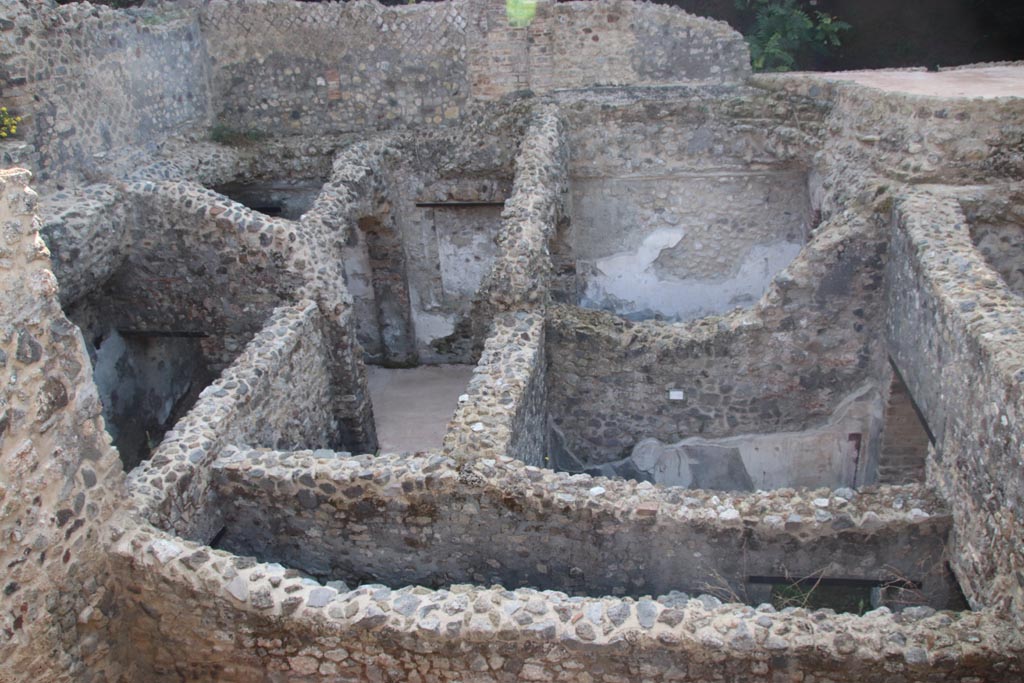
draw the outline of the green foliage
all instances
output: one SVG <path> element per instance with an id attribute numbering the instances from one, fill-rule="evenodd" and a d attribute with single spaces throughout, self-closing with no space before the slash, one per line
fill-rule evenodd
<path id="1" fill-rule="evenodd" d="M 817 582 L 809 583 L 794 581 L 793 583 L 774 586 L 771 595 L 771 604 L 779 610 L 791 607 L 810 609 L 821 609 L 826 608 L 841 612 L 861 615 L 872 609 L 870 587 L 824 586 Z"/>
<path id="2" fill-rule="evenodd" d="M 17 125 L 22 121 L 22 117 L 13 115 L 9 113 L 7 107 L 0 107 L 0 139 L 5 139 L 9 137 L 13 137 L 17 132 Z"/>
<path id="3" fill-rule="evenodd" d="M 788 71 L 793 69 L 800 57 L 812 52 L 823 54 L 832 48 L 840 45 L 840 34 L 850 28 L 849 24 L 822 12 L 814 12 L 813 16 L 798 5 L 796 0 L 736 0 L 737 8 L 753 14 L 746 38 L 750 48 L 752 67 L 758 71 Z"/>

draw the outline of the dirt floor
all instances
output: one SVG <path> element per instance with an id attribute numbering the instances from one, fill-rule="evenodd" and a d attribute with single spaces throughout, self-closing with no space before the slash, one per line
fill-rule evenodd
<path id="1" fill-rule="evenodd" d="M 465 392 L 474 369 L 473 365 L 436 365 L 404 369 L 390 369 L 368 365 L 368 382 L 376 424 L 380 451 L 384 453 L 416 452 L 441 447 L 448 423 L 457 407 L 458 397 Z"/>

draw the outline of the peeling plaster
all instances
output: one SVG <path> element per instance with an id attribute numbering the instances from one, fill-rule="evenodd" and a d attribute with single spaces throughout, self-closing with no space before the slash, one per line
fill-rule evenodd
<path id="1" fill-rule="evenodd" d="M 732 490 L 773 489 L 784 487 L 851 487 L 863 482 L 857 482 L 859 452 L 880 433 L 883 419 L 883 405 L 880 393 L 872 383 L 862 387 L 844 400 L 825 424 L 809 430 L 766 434 L 749 434 L 717 439 L 691 437 L 672 444 L 666 444 L 654 438 L 643 439 L 634 447 L 630 458 L 585 470 L 595 475 L 608 476 L 624 475 L 648 480 L 659 485 Z"/>
<path id="2" fill-rule="evenodd" d="M 598 259 L 588 279 L 581 306 L 612 311 L 633 319 L 660 317 L 682 320 L 728 311 L 738 306 L 748 306 L 757 301 L 767 288 L 773 277 L 797 257 L 802 244 L 783 241 L 752 247 L 735 274 L 724 279 L 690 279 L 662 278 L 655 273 L 657 260 L 664 250 L 674 247 L 684 238 L 685 230 L 680 228 L 659 228 L 645 238 L 636 250 Z M 694 254 L 695 260 L 700 258 L 700 252 Z"/>

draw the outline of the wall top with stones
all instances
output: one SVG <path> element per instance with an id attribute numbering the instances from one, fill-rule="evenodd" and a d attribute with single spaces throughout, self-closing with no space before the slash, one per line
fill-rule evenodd
<path id="1" fill-rule="evenodd" d="M 489 490 L 502 497 L 512 492 L 524 505 L 576 510 L 582 515 L 610 515 L 614 518 L 759 528 L 767 532 L 810 534 L 846 529 L 876 530 L 891 524 L 929 524 L 948 516 L 942 500 L 920 485 L 866 487 L 856 491 L 849 489 L 782 489 L 744 493 L 657 487 L 650 483 L 559 472 L 525 464 L 511 457 L 480 458 L 463 463 L 434 451 L 423 455 L 362 455 L 342 458 L 320 451 L 286 452 L 229 448 L 211 465 L 224 475 L 237 479 L 258 476 L 261 481 L 280 479 L 297 482 L 304 472 L 313 483 L 329 482 L 342 498 L 346 482 L 358 482 L 364 495 L 377 488 L 381 497 L 388 498 L 428 486 L 434 492 L 464 488 Z"/>
<path id="2" fill-rule="evenodd" d="M 308 634 L 305 649 L 318 649 L 325 632 L 342 636 L 349 652 L 405 647 L 403 637 L 416 638 L 415 652 L 444 649 L 446 643 L 479 646 L 498 639 L 507 652 L 528 653 L 533 645 L 558 643 L 568 662 L 582 662 L 598 654 L 589 645 L 602 645 L 599 657 L 652 663 L 656 653 L 689 653 L 687 662 L 704 662 L 722 657 L 757 663 L 767 656 L 799 656 L 804 671 L 840 661 L 864 671 L 900 672 L 892 680 L 923 680 L 929 667 L 941 665 L 966 676 L 972 666 L 1020 667 L 1021 647 L 1008 623 L 989 613 L 936 612 L 930 608 L 913 608 L 896 615 L 884 607 L 859 617 L 822 610 L 724 604 L 712 596 L 665 595 L 659 598 L 572 597 L 560 591 L 460 585 L 436 590 L 411 585 L 397 590 L 373 583 L 352 590 L 319 583 L 276 564 L 261 563 L 166 535 L 150 526 L 118 529 L 116 555 L 139 578 L 143 599 L 161 601 L 160 595 L 198 589 L 229 611 L 234 627 L 246 622 L 258 631 L 267 620 L 287 620 L 288 634 Z M 761 524 L 797 510 L 849 509 L 886 519 L 923 520 L 930 512 L 941 514 L 937 501 L 921 487 L 884 487 L 845 498 L 838 492 L 779 491 L 720 498 L 711 492 L 669 491 L 642 484 L 552 473 L 506 458 L 480 460 L 458 471 L 454 461 L 435 452 L 413 456 L 343 457 L 310 451 L 289 453 L 228 449 L 214 466 L 225 477 L 253 476 L 253 485 L 264 490 L 279 479 L 319 492 L 360 488 L 359 496 L 373 490 L 395 502 L 427 487 L 435 493 L 459 487 L 490 487 L 523 501 L 539 496 L 564 507 L 572 497 L 586 514 L 596 516 L 617 504 L 642 517 L 659 513 L 719 525 Z M 320 661 L 293 661 L 292 666 L 308 664 L 315 673 Z M 541 670 L 533 680 L 554 680 Z M 274 657 L 302 656 L 296 652 L 278 652 Z M 667 680 L 660 669 L 650 680 Z M 672 494 L 681 497 L 677 503 L 666 503 Z"/>

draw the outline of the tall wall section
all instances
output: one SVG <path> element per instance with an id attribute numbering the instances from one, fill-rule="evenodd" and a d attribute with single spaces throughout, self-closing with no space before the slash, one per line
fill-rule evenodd
<path id="1" fill-rule="evenodd" d="M 25 118 L 17 135 L 28 145 L 5 145 L 2 151 L 16 163 L 34 170 L 36 183 L 93 180 L 116 157 L 135 148 L 151 148 L 170 132 L 206 128 L 209 100 L 206 50 L 195 13 L 168 3 L 154 11 L 119 11 L 86 3 L 57 6 L 52 0 L 2 0 L 0 30 L 0 95 L 7 107 Z"/>
<path id="2" fill-rule="evenodd" d="M 219 121 L 232 128 L 280 132 L 346 131 L 397 125 L 439 125 L 463 115 L 470 99 L 492 99 L 526 88 L 538 93 L 597 85 L 740 82 L 749 72 L 747 47 L 741 36 L 723 23 L 688 15 L 671 8 L 615 0 L 564 3 L 542 2 L 529 28 L 511 26 L 502 0 L 462 0 L 387 8 L 370 1 L 313 4 L 279 0 L 242 3 L 214 0 L 202 7 L 202 24 L 212 63 L 213 108 Z"/>
<path id="3" fill-rule="evenodd" d="M 406 124 L 439 124 L 459 116 L 470 94 L 465 59 L 465 3 L 437 3 L 387 8 L 374 2 L 310 3 L 275 0 L 242 3 L 215 0 L 202 8 L 202 23 L 213 69 L 213 104 L 218 120 L 227 126 L 243 130 L 256 129 L 273 133 L 356 130 Z"/>
<path id="4" fill-rule="evenodd" d="M 561 96 L 572 148 L 573 225 L 555 244 L 553 257 L 560 266 L 557 294 L 565 301 L 587 301 L 587 292 L 606 261 L 628 253 L 636 259 L 634 271 L 648 277 L 662 266 L 661 286 L 678 300 L 683 277 L 727 278 L 737 271 L 739 255 L 765 245 L 789 243 L 791 263 L 766 279 L 755 298 L 727 303 L 724 314 L 676 324 L 657 320 L 631 321 L 609 313 L 564 306 L 548 317 L 549 411 L 566 450 L 587 465 L 610 462 L 626 456 L 645 437 L 672 443 L 689 437 L 717 438 L 812 429 L 827 424 L 841 404 L 873 384 L 885 358 L 879 339 L 884 314 L 880 294 L 886 240 L 884 185 L 872 185 L 870 193 L 832 198 L 823 189 L 823 178 L 835 172 L 820 151 L 835 144 L 825 132 L 835 112 L 830 94 L 820 91 L 800 97 L 754 89 L 678 88 L 640 97 L 627 91 Z M 866 451 L 873 432 L 868 419 L 857 429 L 840 428 L 844 443 L 851 432 L 860 435 Z M 642 243 L 660 232 L 672 231 L 671 240 L 652 249 L 647 262 Z M 768 215 L 781 228 L 768 237 L 756 231 Z M 837 185 L 844 188 L 870 183 L 849 173 Z M 798 210 L 781 197 L 803 196 Z M 617 144 L 600 145 L 603 128 Z"/>
<path id="5" fill-rule="evenodd" d="M 45 681 L 105 681 L 116 677 L 107 660 L 113 638 L 105 630 L 115 611 L 107 585 L 106 526 L 122 494 L 121 464 L 104 430 L 100 402 L 90 376 L 90 365 L 79 330 L 64 317 L 57 296 L 57 285 L 35 222 L 36 194 L 28 188 L 29 174 L 22 170 L 0 171 L 0 223 L 3 227 L 3 243 L 0 247 L 0 366 L 4 379 L 0 399 L 0 565 L 4 568 L 0 598 L 0 678 Z"/>
<path id="6" fill-rule="evenodd" d="M 539 94 L 559 89 L 616 85 L 658 85 L 680 83 L 737 83 L 749 74 L 749 57 L 745 40 L 727 24 L 679 12 L 673 8 L 623 0 L 600 0 L 596 2 L 538 2 L 536 14 L 526 27 L 511 24 L 503 0 L 469 0 L 471 29 L 467 34 L 467 54 L 473 97 L 489 99 L 526 88 Z"/>
<path id="7" fill-rule="evenodd" d="M 82 185 L 130 168 L 140 150 L 150 154 L 170 132 L 204 135 L 215 122 L 221 131 L 307 134 L 447 123 L 467 114 L 468 103 L 531 88 L 534 92 L 612 84 L 737 83 L 749 74 L 746 46 L 740 35 L 723 23 L 695 17 L 674 9 L 619 0 L 564 3 L 542 2 L 530 27 L 512 28 L 500 0 L 463 0 L 386 8 L 370 0 L 342 3 L 306 3 L 289 0 L 157 2 L 122 11 L 85 3 L 57 5 L 54 0 L 0 0 L 4 20 L 0 24 L 0 97 L 13 112 L 25 116 L 16 142 L 7 139 L 0 147 L 5 164 L 18 163 L 34 171 L 37 184 Z"/>

